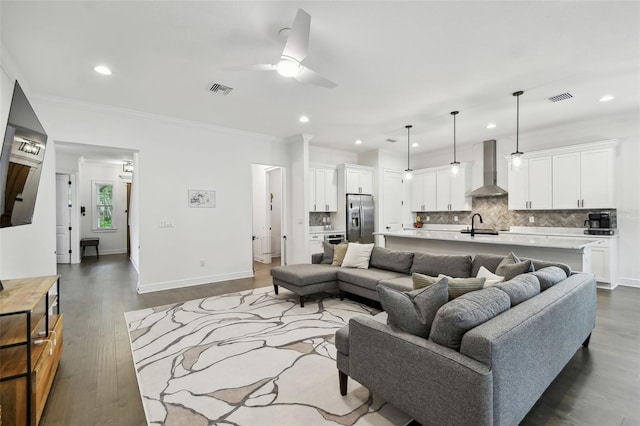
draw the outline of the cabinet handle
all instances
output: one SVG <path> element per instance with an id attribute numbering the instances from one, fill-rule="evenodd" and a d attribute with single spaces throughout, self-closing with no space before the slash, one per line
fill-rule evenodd
<path id="1" fill-rule="evenodd" d="M 329 206 L 327 203 L 325 206 L 325 210 L 328 211 L 329 211 Z"/>
<path id="2" fill-rule="evenodd" d="M 316 204 L 314 204 L 314 206 L 313 210 L 316 211 L 317 209 L 316 208 Z"/>
<path id="3" fill-rule="evenodd" d="M 579 209 L 580 205 L 580 200 L 578 200 L 577 202 L 577 206 Z"/>
<path id="4" fill-rule="evenodd" d="M 584 199 L 582 199 L 581 202 L 581 207 L 584 207 Z"/>

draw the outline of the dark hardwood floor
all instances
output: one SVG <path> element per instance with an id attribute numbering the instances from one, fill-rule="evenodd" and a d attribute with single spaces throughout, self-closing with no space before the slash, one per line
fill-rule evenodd
<path id="1" fill-rule="evenodd" d="M 58 265 L 58 271 L 62 276 L 61 305 L 64 316 L 64 347 L 61 363 L 40 424 L 45 426 L 104 425 L 145 425 L 145 419 L 137 384 L 123 312 L 270 285 L 269 265 L 257 264 L 254 278 L 139 295 L 136 291 L 137 274 L 125 255 L 109 255 L 97 259 L 92 257 L 77 265 Z M 522 422 L 526 425 L 640 425 L 640 289 L 618 287 L 615 291 L 598 290 L 597 324 L 588 349 L 580 349 Z M 336 388 L 327 390 L 339 392 L 336 374 Z"/>

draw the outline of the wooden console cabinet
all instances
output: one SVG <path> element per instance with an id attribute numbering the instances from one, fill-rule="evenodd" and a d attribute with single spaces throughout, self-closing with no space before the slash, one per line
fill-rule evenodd
<path id="1" fill-rule="evenodd" d="M 60 292 L 60 275 L 8 280 L 3 280 L 4 290 L 0 291 L 0 378 L 0 424 L 35 426 L 39 422 L 56 373 L 62 352 L 63 340 L 63 320 L 60 310 L 59 298 Z M 56 290 L 55 294 L 49 291 L 55 286 Z"/>

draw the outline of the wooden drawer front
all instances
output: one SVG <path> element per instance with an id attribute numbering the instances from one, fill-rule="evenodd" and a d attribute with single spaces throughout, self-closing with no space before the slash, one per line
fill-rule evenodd
<path id="1" fill-rule="evenodd" d="M 50 356 L 48 347 L 43 352 L 36 364 L 34 369 L 35 383 L 35 398 L 34 403 L 36 411 L 36 424 L 40 423 L 40 419 L 46 403 L 58 366 L 62 352 L 63 344 L 63 320 L 62 315 L 51 316 L 52 325 L 50 322 L 50 327 L 55 333 L 56 344 L 53 348 L 53 352 Z M 49 339 L 53 340 L 53 335 L 49 335 Z M 45 345 L 50 345 L 46 341 Z"/>

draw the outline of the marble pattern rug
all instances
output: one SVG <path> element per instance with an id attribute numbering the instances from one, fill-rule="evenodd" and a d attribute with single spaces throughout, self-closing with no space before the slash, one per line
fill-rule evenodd
<path id="1" fill-rule="evenodd" d="M 236 293 L 125 313 L 139 386 L 148 423 L 154 425 L 401 425 L 411 421 L 405 414 L 371 394 L 355 381 L 350 380 L 348 396 L 341 396 L 339 391 L 334 333 L 354 316 L 375 314 L 375 309 L 347 300 L 341 301 L 328 295 L 310 300 L 301 309 L 295 295 L 283 289 L 276 296 L 271 287 Z"/>

